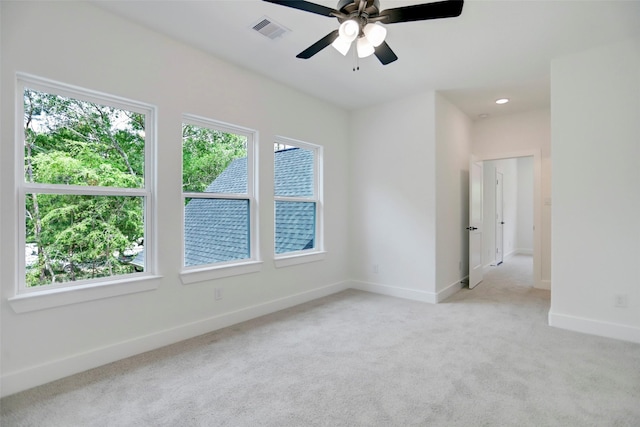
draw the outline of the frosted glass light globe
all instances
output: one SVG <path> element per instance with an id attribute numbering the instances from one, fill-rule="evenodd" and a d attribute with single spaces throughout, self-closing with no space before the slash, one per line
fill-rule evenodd
<path id="1" fill-rule="evenodd" d="M 368 41 L 366 37 L 362 37 L 358 39 L 357 44 L 357 49 L 358 57 L 360 58 L 364 58 L 369 56 L 373 54 L 375 50 L 373 45 Z"/>
<path id="2" fill-rule="evenodd" d="M 370 23 L 365 26 L 363 31 L 368 41 L 375 47 L 379 46 L 385 39 L 387 32 L 386 28 L 378 24 Z"/>
<path id="3" fill-rule="evenodd" d="M 352 44 L 352 41 L 347 41 L 341 37 L 338 37 L 332 44 L 333 47 L 337 50 L 345 57 L 348 52 Z"/>
<path id="4" fill-rule="evenodd" d="M 359 34 L 360 28 L 359 24 L 354 20 L 346 20 L 340 25 L 339 30 L 339 37 L 346 41 L 350 42 L 354 41 Z"/>

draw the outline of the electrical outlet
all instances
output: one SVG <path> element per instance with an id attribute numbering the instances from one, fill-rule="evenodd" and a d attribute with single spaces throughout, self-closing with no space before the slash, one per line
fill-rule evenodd
<path id="1" fill-rule="evenodd" d="M 377 264 L 373 264 L 373 272 L 374 274 L 378 274 L 379 272 L 379 265 Z"/>
<path id="2" fill-rule="evenodd" d="M 221 300 L 223 297 L 223 293 L 221 288 L 215 288 L 214 291 L 214 299 L 217 300 Z"/>
<path id="3" fill-rule="evenodd" d="M 616 294 L 615 297 L 614 306 L 618 308 L 627 308 L 628 306 L 628 295 L 626 294 Z"/>

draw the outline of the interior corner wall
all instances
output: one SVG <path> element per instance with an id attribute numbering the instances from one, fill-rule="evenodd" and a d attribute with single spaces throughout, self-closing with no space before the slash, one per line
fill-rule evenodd
<path id="1" fill-rule="evenodd" d="M 345 289 L 347 276 L 348 190 L 348 112 L 177 42 L 107 12 L 87 2 L 5 1 L 0 2 L 1 77 L 0 192 L 1 207 L 0 288 L 2 394 L 8 394 L 269 312 Z M 17 314 L 6 301 L 15 294 L 17 271 L 16 196 L 15 134 L 21 118 L 14 118 L 15 104 L 22 94 L 16 94 L 16 72 L 22 72 L 65 83 L 157 106 L 157 226 L 161 282 L 156 290 Z M 194 114 L 258 130 L 259 134 L 259 240 L 263 263 L 260 272 L 187 285 L 180 284 L 182 216 L 181 187 L 181 129 L 183 113 Z M 324 146 L 324 230 L 326 257 L 321 261 L 280 268 L 274 267 L 273 136 L 281 135 Z M 379 181 L 389 183 L 388 195 L 411 207 L 417 197 L 429 204 L 417 184 L 403 193 L 404 181 L 395 182 L 387 176 L 426 170 L 422 159 L 432 159 L 421 144 L 429 141 L 429 136 L 418 142 L 415 135 L 392 130 L 388 140 L 375 143 L 388 146 L 385 159 L 380 159 L 380 169 L 368 173 Z M 409 219 L 396 211 L 380 223 L 381 239 L 395 242 L 414 265 L 423 265 L 424 252 L 412 253 L 410 246 L 399 243 L 422 233 L 426 242 L 430 236 L 420 225 L 403 227 L 400 236 L 393 233 L 395 224 Z M 409 216 L 417 223 L 429 208 L 412 210 Z M 395 262 L 380 258 L 382 273 Z M 218 301 L 214 297 L 214 288 L 222 289 L 224 298 Z M 384 118 L 382 128 L 396 120 Z M 414 168 L 404 163 L 418 158 Z M 368 194 L 375 190 L 367 186 L 362 190 Z M 414 117 L 421 125 L 426 119 Z M 420 273 L 426 284 L 431 280 Z"/>
<path id="2" fill-rule="evenodd" d="M 551 283 L 551 181 L 551 112 L 548 108 L 478 120 L 472 124 L 472 153 L 482 158 L 493 158 L 509 157 L 513 154 L 526 151 L 539 150 L 541 158 L 541 187 L 540 191 L 541 221 L 540 242 L 541 259 L 540 274 L 542 284 L 548 288 Z"/>
<path id="3" fill-rule="evenodd" d="M 435 163 L 436 175 L 436 290 L 439 302 L 461 288 L 461 281 L 468 274 L 469 262 L 468 232 L 466 228 L 469 220 L 469 178 L 471 131 L 471 120 L 441 94 L 436 94 L 435 115 L 436 137 Z"/>
<path id="4" fill-rule="evenodd" d="M 638 164 L 640 155 L 640 37 L 593 49 L 554 60 L 551 69 L 552 96 L 551 100 L 553 165 L 553 248 L 552 300 L 549 320 L 551 325 L 640 343 L 640 168 Z"/>
<path id="5" fill-rule="evenodd" d="M 435 167 L 435 92 L 426 92 L 351 113 L 350 172 L 350 235 L 351 275 L 355 287 L 380 293 L 435 303 L 436 216 Z"/>

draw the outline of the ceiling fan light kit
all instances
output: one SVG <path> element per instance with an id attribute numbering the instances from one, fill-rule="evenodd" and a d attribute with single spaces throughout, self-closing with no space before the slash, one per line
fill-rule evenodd
<path id="1" fill-rule="evenodd" d="M 348 41 L 343 38 L 339 37 L 332 43 L 333 47 L 345 57 L 348 52 L 352 44 L 352 41 Z"/>
<path id="2" fill-rule="evenodd" d="M 383 27 L 374 23 L 368 23 L 364 28 L 360 28 L 360 24 L 354 19 L 350 19 L 343 21 L 339 28 L 339 36 L 331 45 L 345 57 L 348 52 L 351 45 L 357 38 L 357 51 L 359 59 L 372 55 L 377 47 L 383 42 L 386 36 L 387 30 Z"/>
<path id="3" fill-rule="evenodd" d="M 339 38 L 343 39 L 346 42 L 353 42 L 358 36 L 360 31 L 358 23 L 354 20 L 349 19 L 345 21 L 340 25 L 339 30 Z"/>
<path id="4" fill-rule="evenodd" d="M 456 17 L 461 14 L 463 6 L 463 0 L 447 0 L 388 9 L 380 11 L 380 0 L 339 0 L 336 9 L 306 1 L 280 0 L 264 0 L 264 1 L 328 17 L 336 17 L 340 23 L 338 30 L 334 30 L 302 52 L 296 56 L 303 59 L 308 59 L 326 47 L 331 45 L 343 55 L 347 54 L 353 42 L 357 40 L 356 44 L 357 56 L 363 58 L 374 54 L 384 66 L 399 59 L 385 41 L 387 30 L 382 24 L 387 24 L 445 18 Z"/>
<path id="5" fill-rule="evenodd" d="M 374 47 L 378 47 L 385 40 L 387 32 L 386 28 L 381 25 L 374 23 L 369 23 L 364 27 L 363 31 L 366 38 Z"/>
<path id="6" fill-rule="evenodd" d="M 375 49 L 373 45 L 366 37 L 362 37 L 358 39 L 357 44 L 357 53 L 359 58 L 363 58 L 367 57 L 371 55 L 375 52 Z"/>

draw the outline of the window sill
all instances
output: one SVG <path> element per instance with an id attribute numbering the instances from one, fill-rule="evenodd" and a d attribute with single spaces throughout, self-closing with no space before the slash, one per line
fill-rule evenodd
<path id="1" fill-rule="evenodd" d="M 180 274 L 180 278 L 183 285 L 186 285 L 211 280 L 256 272 L 261 271 L 262 261 L 245 261 L 247 262 L 228 264 L 229 265 L 212 266 L 201 268 L 187 270 L 183 270 Z"/>
<path id="2" fill-rule="evenodd" d="M 147 276 L 139 278 L 130 278 L 70 287 L 51 289 L 17 295 L 8 299 L 10 305 L 16 313 L 22 313 L 40 310 L 123 295 L 154 290 L 159 287 L 161 276 Z"/>
<path id="3" fill-rule="evenodd" d="M 324 260 L 326 255 L 326 251 L 313 251 L 315 252 L 303 253 L 299 252 L 294 254 L 284 255 L 279 256 L 273 260 L 276 268 L 284 267 L 306 263 L 314 262 Z"/>

